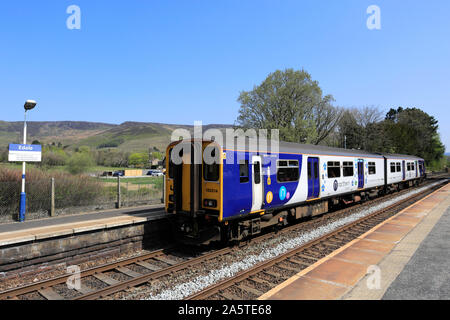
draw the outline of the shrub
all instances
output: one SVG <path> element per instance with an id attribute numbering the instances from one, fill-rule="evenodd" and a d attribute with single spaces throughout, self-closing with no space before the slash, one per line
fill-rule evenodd
<path id="1" fill-rule="evenodd" d="M 98 198 L 102 197 L 102 187 L 100 183 L 88 177 L 80 175 L 73 175 L 62 172 L 54 172 L 50 173 L 34 168 L 27 169 L 26 179 L 27 211 L 31 212 L 46 211 L 50 209 L 51 195 L 51 177 L 55 178 L 55 204 L 56 208 L 62 208 L 76 206 L 96 204 Z M 0 214 L 7 214 L 18 213 L 21 187 L 21 170 L 0 168 Z"/>
<path id="2" fill-rule="evenodd" d="M 70 173 L 75 174 L 80 174 L 86 172 L 90 167 L 95 166 L 94 161 L 89 153 L 76 153 L 68 160 L 67 164 L 67 168 Z"/>

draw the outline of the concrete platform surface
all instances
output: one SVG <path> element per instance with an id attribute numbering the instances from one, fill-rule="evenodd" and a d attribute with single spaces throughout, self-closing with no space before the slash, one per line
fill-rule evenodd
<path id="1" fill-rule="evenodd" d="M 446 185 L 377 226 L 279 285 L 260 297 L 259 300 L 274 299 L 272 300 L 346 299 L 450 299 L 450 185 Z"/>
<path id="2" fill-rule="evenodd" d="M 111 228 L 124 225 L 143 222 L 170 217 L 164 210 L 163 205 L 156 205 L 110 210 L 48 218 L 28 221 L 4 224 L 0 224 L 0 246 L 2 246 L 48 238 L 106 228 Z"/>

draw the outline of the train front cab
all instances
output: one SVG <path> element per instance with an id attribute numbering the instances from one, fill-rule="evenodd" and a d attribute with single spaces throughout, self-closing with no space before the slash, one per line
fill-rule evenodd
<path id="1" fill-rule="evenodd" d="M 169 145 L 166 151 L 166 164 L 167 172 L 165 178 L 165 204 L 166 212 L 176 214 L 173 225 L 174 234 L 181 237 L 180 241 L 187 242 L 201 243 L 205 239 L 213 239 L 219 237 L 217 225 L 222 209 L 222 183 L 223 179 L 222 154 L 221 147 L 210 141 L 196 141 L 192 140 L 187 142 L 175 142 Z M 182 160 L 181 164 L 174 163 L 172 154 L 177 150 Z M 217 160 L 213 162 L 207 160 L 208 165 L 202 157 L 205 152 Z M 199 160 L 195 162 L 195 156 L 200 156 Z M 177 144 L 179 148 L 174 149 Z"/>

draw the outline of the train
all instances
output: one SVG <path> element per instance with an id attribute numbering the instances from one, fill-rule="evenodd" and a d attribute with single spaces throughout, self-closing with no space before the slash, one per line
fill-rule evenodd
<path id="1" fill-rule="evenodd" d="M 424 158 L 409 155 L 366 152 L 362 150 L 345 149 L 285 142 L 279 142 L 276 148 L 268 147 L 268 144 L 252 143 L 251 139 L 232 147 L 214 140 L 192 139 L 173 142 L 166 149 L 166 170 L 164 185 L 165 193 L 165 211 L 175 215 L 174 228 L 178 238 L 190 243 L 209 243 L 213 241 L 238 241 L 260 233 L 267 227 L 287 225 L 298 220 L 324 214 L 334 207 L 360 202 L 419 184 L 426 178 Z M 196 153 L 202 155 L 211 154 L 216 161 L 195 160 Z M 181 160 L 175 161 L 174 155 L 178 155 Z"/>

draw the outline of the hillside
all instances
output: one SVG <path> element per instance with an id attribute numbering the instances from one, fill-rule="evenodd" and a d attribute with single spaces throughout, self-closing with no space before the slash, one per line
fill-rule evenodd
<path id="1" fill-rule="evenodd" d="M 178 128 L 182 128 L 193 131 L 193 126 L 156 123 L 132 122 L 125 122 L 119 125 L 113 124 L 89 122 L 61 121 L 55 122 L 27 122 L 27 143 L 37 140 L 42 144 L 60 143 L 68 149 L 73 149 L 80 146 L 88 146 L 92 148 L 111 147 L 116 147 L 120 150 L 133 152 L 142 151 L 147 151 L 149 147 L 155 147 L 163 151 L 170 142 L 170 138 L 173 131 Z M 22 143 L 23 122 L 10 122 L 0 121 L 0 148 L 5 148 L 10 143 Z M 207 125 L 203 127 L 204 131 L 212 127 L 221 129 L 231 127 L 231 125 Z"/>

